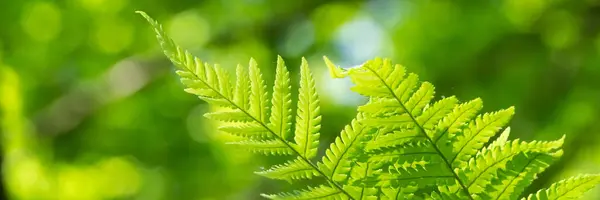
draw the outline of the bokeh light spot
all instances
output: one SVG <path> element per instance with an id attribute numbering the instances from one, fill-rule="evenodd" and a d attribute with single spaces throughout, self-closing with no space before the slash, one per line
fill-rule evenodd
<path id="1" fill-rule="evenodd" d="M 505 0 L 504 3 L 504 12 L 507 17 L 512 24 L 516 26 L 517 29 L 522 30 L 527 30 L 534 21 L 538 19 L 547 6 L 547 2 L 544 0 Z"/>
<path id="2" fill-rule="evenodd" d="M 7 174 L 7 180 L 12 184 L 10 185 L 18 197 L 22 197 L 41 196 L 45 195 L 50 189 L 51 191 L 49 180 L 43 165 L 38 159 L 31 157 L 27 156 L 24 154 L 17 155 L 13 153 L 12 159 L 7 160 L 7 165 L 4 166 L 5 169 L 14 173 Z"/>
<path id="3" fill-rule="evenodd" d="M 96 189 L 98 188 L 97 181 L 93 181 L 98 175 L 98 171 L 94 169 L 80 168 L 73 166 L 63 166 L 59 171 L 57 175 L 58 191 L 57 190 L 58 199 L 67 200 L 90 199 L 98 199 L 100 190 Z"/>
<path id="4" fill-rule="evenodd" d="M 59 8 L 54 4 L 50 2 L 35 2 L 27 6 L 24 7 L 23 15 L 21 18 L 21 25 L 24 32 L 30 37 L 35 40 L 42 42 L 46 42 L 51 40 L 55 38 L 61 30 L 61 12 Z"/>
<path id="5" fill-rule="evenodd" d="M 21 108 L 21 102 L 18 93 L 21 91 L 18 91 L 20 87 L 19 84 L 18 76 L 10 67 L 0 64 L 0 94 L 2 98 L 2 101 L 0 101 L 0 107 L 4 112 L 6 114 L 18 112 Z"/>
<path id="6" fill-rule="evenodd" d="M 386 38 L 383 31 L 371 18 L 361 17 L 345 24 L 338 30 L 336 40 L 335 38 L 335 43 L 341 53 L 345 61 L 352 65 L 361 63 L 374 57 L 380 56 L 384 56 L 382 51 L 384 45 L 383 40 Z"/>
<path id="7" fill-rule="evenodd" d="M 191 11 L 187 11 L 179 14 L 174 17 L 170 22 L 167 30 L 171 37 L 179 44 L 185 48 L 197 48 L 202 46 L 208 41 L 209 37 L 209 25 L 204 18 L 200 16 L 195 12 Z"/>
<path id="8" fill-rule="evenodd" d="M 128 4 L 128 0 L 79 0 L 79 4 L 80 4 L 86 9 L 91 12 L 101 13 L 106 14 L 113 14 L 119 12 L 124 7 Z"/>
<path id="9" fill-rule="evenodd" d="M 287 56 L 298 57 L 308 49 L 314 42 L 314 27 L 311 21 L 305 20 L 292 26 L 291 26 L 285 37 L 284 41 L 280 44 L 280 51 L 283 55 Z"/>
<path id="10" fill-rule="evenodd" d="M 125 21 L 116 19 L 105 19 L 99 21 L 96 26 L 96 30 L 94 33 L 94 39 L 96 47 L 101 51 L 105 53 L 110 54 L 118 53 L 124 50 L 129 47 L 132 41 L 134 32 L 133 28 L 131 24 Z"/>
<path id="11" fill-rule="evenodd" d="M 123 158 L 110 158 L 103 161 L 99 163 L 99 170 L 102 175 L 98 178 L 100 179 L 101 191 L 103 191 L 106 197 L 110 197 L 113 198 L 118 197 L 129 196 L 135 194 L 139 190 L 141 183 L 141 176 L 138 171 L 135 165 L 127 160 Z"/>
<path id="12" fill-rule="evenodd" d="M 563 11 L 558 11 L 550 14 L 545 20 L 544 27 L 541 33 L 542 37 L 544 41 L 548 46 L 552 48 L 557 49 L 563 48 L 573 44 L 578 40 L 579 33 L 579 29 L 578 24 L 576 20 L 570 13 Z"/>
<path id="13" fill-rule="evenodd" d="M 337 27 L 343 24 L 354 16 L 358 10 L 356 7 L 348 4 L 336 3 L 332 3 L 320 7 L 315 10 L 311 15 L 311 19 L 314 23 L 316 34 L 315 41 L 328 41 L 335 32 Z"/>

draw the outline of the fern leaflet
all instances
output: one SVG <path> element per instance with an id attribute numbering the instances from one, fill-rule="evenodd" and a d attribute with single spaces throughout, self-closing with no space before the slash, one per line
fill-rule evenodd
<path id="1" fill-rule="evenodd" d="M 288 161 L 255 173 L 267 178 L 294 182 L 301 179 L 311 179 L 317 177 L 323 180 L 323 184 L 296 191 L 276 194 L 261 194 L 265 198 L 276 199 L 513 199 L 518 199 L 526 187 L 553 162 L 561 156 L 564 137 L 554 141 L 531 141 L 509 140 L 510 130 L 507 126 L 515 111 L 513 107 L 490 113 L 480 113 L 484 103 L 479 98 L 462 103 L 454 96 L 435 100 L 434 84 L 419 81 L 417 74 L 408 73 L 403 66 L 392 64 L 390 60 L 376 58 L 354 68 L 342 69 L 325 57 L 325 62 L 334 78 L 349 77 L 354 84 L 352 90 L 370 99 L 366 104 L 358 107 L 358 114 L 341 132 L 321 158 L 317 158 L 321 126 L 320 101 L 316 89 L 316 83 L 304 58 L 300 67 L 300 80 L 296 110 L 292 109 L 292 91 L 290 74 L 282 57 L 278 57 L 273 89 L 271 96 L 255 59 L 250 59 L 248 69 L 239 64 L 236 69 L 236 82 L 231 84 L 229 74 L 218 65 L 210 65 L 177 46 L 165 33 L 161 25 L 143 12 L 139 12 L 153 27 L 164 53 L 175 66 L 186 91 L 221 109 L 205 114 L 207 118 L 223 122 L 218 130 L 243 138 L 228 143 L 259 154 L 289 156 Z M 558 199 L 577 198 L 600 182 L 600 175 L 582 175 L 553 184 L 549 188 L 530 195 L 526 199 Z M 494 141 L 489 141 L 499 134 Z"/>

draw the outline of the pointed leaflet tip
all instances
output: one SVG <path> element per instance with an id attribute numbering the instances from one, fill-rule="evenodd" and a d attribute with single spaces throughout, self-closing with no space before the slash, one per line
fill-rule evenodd
<path id="1" fill-rule="evenodd" d="M 138 11 L 140 10 L 134 12 L 143 16 L 147 16 L 147 14 L 143 11 Z"/>
<path id="2" fill-rule="evenodd" d="M 332 78 L 343 78 L 347 75 L 346 71 L 339 67 L 335 66 L 335 64 L 329 60 L 326 56 L 323 56 L 323 58 L 329 70 L 330 74 Z"/>
<path id="3" fill-rule="evenodd" d="M 279 54 L 277 57 L 277 62 L 276 60 L 277 64 L 277 69 L 279 69 L 281 67 L 285 68 L 285 62 L 281 56 Z"/>
<path id="4" fill-rule="evenodd" d="M 305 66 L 308 67 L 308 64 L 306 59 L 304 58 L 306 57 L 302 57 L 301 60 L 301 66 Z"/>
<path id="5" fill-rule="evenodd" d="M 251 67 L 257 67 L 258 64 L 257 64 L 256 60 L 252 57 L 251 56 L 249 63 L 249 67 L 253 68 Z"/>
<path id="6" fill-rule="evenodd" d="M 150 23 L 153 25 L 157 22 L 145 12 L 143 11 L 135 11 L 135 13 L 139 14 L 143 17 Z"/>
<path id="7" fill-rule="evenodd" d="M 561 138 L 557 140 L 561 145 L 562 146 L 563 145 L 566 138 L 566 134 L 563 134 Z"/>

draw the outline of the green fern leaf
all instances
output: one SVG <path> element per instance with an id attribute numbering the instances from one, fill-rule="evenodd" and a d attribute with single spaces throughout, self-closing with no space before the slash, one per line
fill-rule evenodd
<path id="1" fill-rule="evenodd" d="M 438 200 L 459 200 L 464 199 L 469 197 L 465 197 L 459 194 L 451 194 L 438 192 L 434 192 L 429 195 L 425 197 L 425 199 Z"/>
<path id="2" fill-rule="evenodd" d="M 245 113 L 240 110 L 225 110 L 223 111 L 218 111 L 204 114 L 204 117 L 214 120 L 225 122 L 251 122 L 254 120 Z"/>
<path id="3" fill-rule="evenodd" d="M 284 139 L 287 138 L 290 132 L 291 124 L 291 89 L 289 72 L 285 66 L 283 59 L 278 55 L 277 63 L 275 83 L 273 90 L 271 115 L 270 116 L 269 125 L 275 132 L 280 137 Z"/>
<path id="4" fill-rule="evenodd" d="M 267 194 L 262 194 L 262 196 L 269 199 L 278 200 L 345 200 L 349 198 L 342 193 L 337 189 L 332 187 L 322 185 L 318 187 L 310 187 L 306 189 L 289 193 L 283 193 L 271 195 Z"/>
<path id="5" fill-rule="evenodd" d="M 260 122 L 266 122 L 267 117 L 268 101 L 267 97 L 268 95 L 265 82 L 262 77 L 262 74 L 259 69 L 255 60 L 251 58 L 249 65 L 249 74 L 251 84 L 250 105 L 250 113 Z M 284 109 L 282 106 L 282 112 Z"/>
<path id="6" fill-rule="evenodd" d="M 470 160 L 467 167 L 463 168 L 459 168 L 459 174 L 463 174 L 467 175 L 463 179 L 469 191 L 476 194 L 486 192 L 486 188 L 496 176 L 497 171 L 505 169 L 508 162 L 512 160 L 516 156 L 523 153 L 545 153 L 551 155 L 561 148 L 564 138 L 559 140 L 550 142 L 540 142 L 536 141 L 532 142 L 522 142 L 517 140 L 507 143 L 503 146 L 497 145 L 492 145 L 482 150 L 474 157 Z"/>
<path id="7" fill-rule="evenodd" d="M 485 198 L 498 199 L 517 199 L 526 186 L 530 185 L 536 178 L 536 175 L 542 172 L 555 160 L 562 155 L 562 149 L 552 154 L 542 153 L 536 153 L 520 154 L 516 156 L 507 164 L 506 169 L 500 170 L 498 172 L 497 177 L 492 179 L 492 186 L 493 190 L 478 194 L 479 195 Z"/>
<path id="8" fill-rule="evenodd" d="M 435 138 L 435 136 L 431 135 L 438 122 L 445 116 L 452 111 L 452 110 L 458 102 L 457 98 L 453 96 L 451 97 L 445 98 L 434 103 L 431 107 L 427 107 L 423 112 L 424 113 L 417 118 L 418 123 L 423 125 L 423 127 L 428 133 L 430 138 Z"/>
<path id="9" fill-rule="evenodd" d="M 324 172 L 326 176 L 337 182 L 342 182 L 347 180 L 352 166 L 352 158 L 356 156 L 358 151 L 362 151 L 365 144 L 364 142 L 368 140 L 369 130 L 364 127 L 358 122 L 361 118 L 360 116 L 351 122 L 351 124 L 346 126 L 340 135 L 335 140 L 326 151 L 321 163 L 320 161 L 317 166 Z"/>
<path id="10" fill-rule="evenodd" d="M 161 25 L 144 13 L 139 12 L 153 27 L 164 53 L 173 63 L 186 91 L 219 108 L 204 115 L 208 118 L 221 122 L 218 130 L 237 136 L 230 144 L 257 153 L 268 155 L 289 155 L 294 158 L 256 174 L 272 179 L 292 181 L 317 177 L 323 181 L 322 185 L 298 191 L 262 196 L 272 199 L 461 199 L 516 199 L 533 180 L 563 153 L 561 147 L 565 137 L 551 142 L 508 140 L 511 128 L 505 127 L 514 113 L 514 107 L 492 113 L 481 113 L 482 101 L 478 98 L 462 104 L 453 96 L 433 102 L 435 91 L 432 83 L 419 81 L 417 74 L 407 73 L 404 67 L 394 64 L 390 60 L 376 58 L 356 67 L 344 69 L 338 67 L 325 57 L 325 63 L 334 78 L 349 77 L 355 84 L 351 89 L 369 98 L 365 105 L 359 106 L 357 115 L 328 148 L 320 162 L 313 163 L 312 159 L 317 155 L 321 124 L 320 103 L 316 88 L 316 84 L 304 58 L 300 70 L 300 83 L 295 122 L 293 122 L 290 75 L 282 58 L 278 57 L 272 96 L 269 102 L 266 84 L 254 59 L 250 59 L 248 68 L 238 65 L 236 69 L 236 83 L 231 85 L 229 75 L 221 66 L 205 63 L 179 47 L 166 35 Z M 527 199 L 565 199 L 579 197 L 584 192 L 600 182 L 599 175 L 587 175 L 564 180 L 534 194 Z M 504 130 L 494 141 L 490 141 L 500 130 Z"/>
<path id="11" fill-rule="evenodd" d="M 365 150 L 370 151 L 386 148 L 391 148 L 406 144 L 420 138 L 425 139 L 423 135 L 416 130 L 412 129 L 408 129 L 410 130 L 396 131 L 379 137 L 375 140 L 367 143 Z"/>
<path id="12" fill-rule="evenodd" d="M 255 173 L 263 176 L 273 179 L 285 180 L 289 182 L 293 180 L 304 179 L 310 179 L 314 176 L 321 176 L 310 164 L 302 160 L 300 157 L 281 165 L 275 165 L 270 169 L 258 172 Z"/>
<path id="13" fill-rule="evenodd" d="M 483 105 L 482 100 L 478 98 L 473 100 L 466 103 L 461 104 L 455 107 L 452 112 L 451 112 L 440 121 L 436 128 L 436 133 L 432 138 L 436 144 L 443 138 L 448 142 L 448 138 L 453 138 L 448 135 L 453 135 L 460 131 L 462 126 L 472 119 L 472 117 L 476 116 L 478 112 L 482 109 Z"/>
<path id="14" fill-rule="evenodd" d="M 212 66 L 203 63 L 189 53 L 176 46 L 172 40 L 166 35 L 161 25 L 144 13 L 138 11 L 153 26 L 165 54 L 175 65 L 182 82 L 186 87 L 186 91 L 196 95 L 211 105 L 228 108 L 231 110 L 223 110 L 207 114 L 211 118 L 225 122 L 218 129 L 247 139 L 240 141 L 236 141 L 229 143 L 254 152 L 269 155 L 294 155 L 301 159 L 273 167 L 271 171 L 261 173 L 268 177 L 274 174 L 288 172 L 289 177 L 280 177 L 281 179 L 290 180 L 303 177 L 308 178 L 314 176 L 324 177 L 325 181 L 329 183 L 332 191 L 347 199 L 353 199 L 349 193 L 340 185 L 308 159 L 316 155 L 316 146 L 318 146 L 318 130 L 320 126 L 320 119 L 318 102 L 312 77 L 305 61 L 303 66 L 305 73 L 300 78 L 306 83 L 302 87 L 300 97 L 309 98 L 304 102 L 298 104 L 302 107 L 298 113 L 299 118 L 303 118 L 308 125 L 304 127 L 299 125 L 297 129 L 299 136 L 294 139 L 300 144 L 295 144 L 286 140 L 291 127 L 290 92 L 289 73 L 284 65 L 283 60 L 279 58 L 276 81 L 274 87 L 272 102 L 271 116 L 268 115 L 269 105 L 265 83 L 254 59 L 250 60 L 248 73 L 239 64 L 236 70 L 237 80 L 234 86 L 230 84 L 228 74 L 218 65 Z M 290 169 L 304 168 L 309 165 L 313 170 L 305 170 L 306 174 L 290 173 Z M 354 154 L 343 157 L 358 156 Z M 322 187 L 315 192 L 323 191 Z M 226 117 L 228 111 L 231 115 Z"/>
<path id="15" fill-rule="evenodd" d="M 539 191 L 534 194 L 530 194 L 527 198 L 527 200 L 557 200 L 576 199 L 582 197 L 583 193 L 591 189 L 598 184 L 600 184 L 600 175 L 578 175 L 578 176 L 563 180 L 553 184 L 547 189 L 543 189 Z"/>
<path id="16" fill-rule="evenodd" d="M 451 171 L 448 170 L 444 165 L 444 161 L 437 155 L 426 154 L 424 155 L 417 154 L 413 155 L 407 155 L 403 157 L 403 159 L 397 161 L 388 167 L 386 171 L 390 172 L 380 175 L 375 181 L 378 186 L 386 187 L 390 186 L 395 187 L 399 187 L 416 182 L 422 186 L 431 186 L 437 184 L 449 184 L 455 179 Z"/>
<path id="17" fill-rule="evenodd" d="M 386 149 L 379 151 L 372 152 L 369 156 L 369 161 L 375 163 L 390 163 L 397 162 L 401 159 L 406 158 L 411 156 L 415 157 L 437 155 L 437 152 L 432 148 L 431 143 L 424 140 L 418 141 L 412 141 L 402 145 L 395 147 L 397 148 Z"/>
<path id="18" fill-rule="evenodd" d="M 401 200 L 416 199 L 416 196 L 413 194 L 418 190 L 418 186 L 414 185 L 407 185 L 403 187 L 385 187 L 381 188 L 380 199 L 385 200 Z"/>
<path id="19" fill-rule="evenodd" d="M 368 187 L 361 187 L 355 186 L 347 185 L 343 188 L 347 191 L 355 198 L 353 199 L 362 200 L 378 200 L 378 192 L 379 192 L 376 188 Z"/>
<path id="20" fill-rule="evenodd" d="M 236 84 L 234 94 L 235 94 L 233 100 L 235 104 L 239 106 L 241 110 L 249 110 L 250 108 L 250 84 L 249 75 L 245 68 L 241 65 L 237 65 L 236 70 L 236 79 L 237 77 Z"/>
<path id="21" fill-rule="evenodd" d="M 514 113 L 514 109 L 512 106 L 511 108 L 493 113 L 487 113 L 479 117 L 473 122 L 469 123 L 469 128 L 465 130 L 462 134 L 457 136 L 456 140 L 453 144 L 453 151 L 454 157 L 450 161 L 454 167 L 463 167 L 472 156 L 477 153 L 490 138 L 496 135 L 501 128 L 508 123 Z"/>
<path id="22" fill-rule="evenodd" d="M 487 150 L 492 149 L 496 147 L 505 145 L 508 141 L 508 138 L 510 134 L 510 127 L 506 127 L 502 133 L 485 149 L 489 149 Z"/>
<path id="23" fill-rule="evenodd" d="M 349 69 L 348 74 L 356 85 L 352 88 L 357 92 L 372 98 L 370 102 L 374 102 L 373 99 L 384 98 L 395 100 L 397 106 L 401 108 L 405 112 L 399 113 L 390 113 L 383 118 L 370 118 L 364 120 L 364 124 L 376 128 L 384 128 L 390 130 L 409 130 L 413 129 L 424 137 L 431 145 L 432 149 L 422 149 L 421 152 L 428 152 L 435 151 L 436 155 L 427 155 L 420 158 L 413 155 L 406 155 L 395 164 L 391 166 L 394 170 L 390 170 L 390 173 L 382 174 L 379 179 L 379 185 L 397 185 L 412 181 L 418 181 L 418 183 L 425 185 L 430 185 L 440 182 L 451 182 L 458 179 L 458 175 L 455 174 L 448 158 L 444 156 L 445 153 L 434 143 L 432 139 L 417 119 L 431 99 L 433 94 L 433 87 L 428 83 L 423 83 L 416 92 L 414 89 L 418 84 L 418 79 L 416 75 L 410 73 L 406 78 L 404 68 L 398 65 L 394 65 L 388 60 L 374 59 L 376 60 L 369 61 L 359 68 Z M 434 174 L 429 173 L 434 171 L 439 172 Z M 377 138 L 378 140 L 385 136 L 385 135 Z M 372 88 L 371 92 L 366 88 Z M 437 118 L 444 118 L 437 116 Z"/>
<path id="24" fill-rule="evenodd" d="M 285 143 L 279 140 L 244 140 L 246 141 L 230 142 L 227 144 L 238 146 L 242 148 L 248 149 L 248 150 L 256 153 L 260 153 L 266 155 L 292 155 L 295 153 Z"/>
<path id="25" fill-rule="evenodd" d="M 385 117 L 385 116 L 390 114 L 391 113 L 398 114 L 402 114 L 404 111 L 404 109 L 398 106 L 396 100 L 387 98 L 374 98 L 370 100 L 370 102 L 364 105 L 358 107 L 358 111 L 369 117 Z"/>
<path id="26" fill-rule="evenodd" d="M 273 138 L 268 129 L 266 129 L 263 125 L 256 122 L 249 122 L 245 123 L 228 123 L 219 127 L 218 126 L 218 130 L 234 135 L 244 137 L 250 139 L 258 139 Z"/>
<path id="27" fill-rule="evenodd" d="M 296 119 L 295 136 L 296 150 L 304 156 L 308 158 L 312 158 L 316 156 L 319 142 L 321 118 L 319 106 L 320 102 L 317 92 L 316 94 L 315 82 L 311 73 L 308 67 L 308 62 L 304 59 L 302 59 L 301 69 L 300 67 L 301 78 L 299 92 L 298 106 Z"/>

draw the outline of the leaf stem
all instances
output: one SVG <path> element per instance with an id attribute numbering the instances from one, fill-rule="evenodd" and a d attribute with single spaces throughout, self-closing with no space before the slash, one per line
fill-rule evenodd
<path id="1" fill-rule="evenodd" d="M 404 104 L 394 91 L 378 73 L 373 69 L 367 66 L 365 66 L 365 68 L 372 72 L 378 79 L 380 79 L 383 84 L 390 92 L 404 110 L 407 111 L 407 115 L 410 117 L 414 124 L 418 127 L 419 131 L 423 134 L 432 145 L 435 150 L 440 156 L 444 162 L 446 166 L 463 189 L 464 193 L 468 196 L 469 199 L 473 200 L 473 198 L 469 192 L 467 187 L 465 185 L 461 180 L 458 175 L 453 169 L 451 164 L 434 142 L 431 137 L 428 136 L 425 130 L 418 122 L 414 116 L 409 112 Z"/>
<path id="2" fill-rule="evenodd" d="M 313 163 L 294 148 L 283 138 L 278 135 L 269 127 L 265 123 L 253 116 L 247 111 L 226 97 L 219 91 L 212 87 L 205 81 L 203 80 L 196 74 L 190 69 L 188 67 L 184 67 L 187 71 L 191 73 L 195 78 L 205 84 L 208 88 L 212 90 L 232 105 L 247 115 L 253 120 L 260 124 L 263 127 L 269 131 L 277 139 L 283 143 L 302 159 L 302 160 L 308 164 L 322 176 L 331 184 L 341 192 L 347 196 L 351 200 L 355 199 L 337 183 L 330 178 Z"/>

